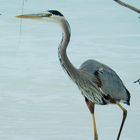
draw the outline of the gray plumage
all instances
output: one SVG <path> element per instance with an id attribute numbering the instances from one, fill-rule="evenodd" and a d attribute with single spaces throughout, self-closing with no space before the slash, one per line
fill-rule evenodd
<path id="1" fill-rule="evenodd" d="M 129 105 L 130 98 L 130 94 L 124 85 L 122 81 L 116 73 L 116 72 L 107 66 L 97 61 L 93 60 L 88 60 L 82 64 L 79 70 L 83 71 L 88 75 L 92 82 L 96 85 L 96 81 L 97 77 L 96 76 L 96 72 L 98 72 L 98 75 L 101 81 L 101 87 L 97 87 L 101 89 L 101 94 L 103 99 L 104 97 L 105 104 L 111 103 L 105 99 L 104 96 L 110 95 L 112 98 L 119 102 L 120 101 L 125 103 Z M 87 95 L 86 97 L 88 98 L 87 96 L 91 96 L 94 94 L 89 92 Z M 93 99 L 92 101 L 94 102 Z"/>
<path id="2" fill-rule="evenodd" d="M 129 105 L 130 98 L 130 94 L 119 77 L 112 69 L 105 65 L 97 61 L 93 60 L 88 60 L 82 64 L 80 68 L 79 69 L 75 68 L 68 58 L 66 52 L 67 47 L 70 40 L 71 33 L 69 24 L 65 18 L 62 20 L 60 24 L 63 30 L 63 33 L 62 40 L 59 46 L 58 50 L 58 54 L 60 62 L 61 65 L 72 80 L 76 83 L 82 94 L 85 97 L 94 103 L 103 105 L 108 104 L 111 102 L 105 98 L 105 97 L 109 95 L 110 96 L 117 102 L 121 102 L 120 101 Z M 100 88 L 97 84 L 97 81 L 98 80 L 99 79 L 101 83 L 101 87 Z M 97 73 L 98 75 L 95 74 Z"/>

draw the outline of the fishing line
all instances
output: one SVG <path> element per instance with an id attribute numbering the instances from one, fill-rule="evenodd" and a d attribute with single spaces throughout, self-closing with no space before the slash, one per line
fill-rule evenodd
<path id="1" fill-rule="evenodd" d="M 22 23 L 22 17 L 20 20 L 20 24 L 19 37 L 19 47 L 21 43 L 22 31 L 22 25 L 23 21 Z M 27 2 L 27 0 L 22 0 L 21 15 L 22 14 L 23 16 L 24 13 L 25 1 Z"/>

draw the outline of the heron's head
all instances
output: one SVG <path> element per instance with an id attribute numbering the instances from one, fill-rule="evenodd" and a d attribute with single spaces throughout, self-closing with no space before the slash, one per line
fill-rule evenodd
<path id="1" fill-rule="evenodd" d="M 70 32 L 70 28 L 69 24 L 65 18 L 59 11 L 55 10 L 48 10 L 48 11 L 36 14 L 28 14 L 15 16 L 18 18 L 31 19 L 45 21 L 49 21 L 57 23 L 62 27 L 63 31 L 67 32 L 67 34 L 70 34 L 71 30 Z"/>
<path id="2" fill-rule="evenodd" d="M 64 19 L 66 19 L 64 17 L 59 11 L 55 10 L 49 10 L 41 13 L 35 14 L 31 14 L 19 15 L 15 17 L 20 18 L 32 19 L 37 20 L 49 21 L 58 22 L 58 23 L 62 21 Z"/>

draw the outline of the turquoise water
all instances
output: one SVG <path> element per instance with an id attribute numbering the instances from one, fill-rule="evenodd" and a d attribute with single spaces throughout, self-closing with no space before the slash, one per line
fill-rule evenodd
<path id="1" fill-rule="evenodd" d="M 1 29 L 0 34 L 0 116 L 0 139 L 5 140 L 67 140 L 78 140 L 93 140 L 91 117 L 86 106 L 83 98 L 77 88 L 63 71 L 59 63 L 57 53 L 57 48 L 61 39 L 61 30 L 57 25 L 49 23 L 29 20 L 22 20 L 22 32 L 20 36 L 20 20 L 15 18 L 15 16 L 21 14 L 22 0 L 13 0 L 10 2 L 7 0 L 1 0 L 0 9 L 1 16 L 0 17 L 0 25 Z M 140 88 L 139 84 L 134 84 L 133 81 L 137 80 L 140 76 L 140 46 L 140 19 L 138 19 L 139 15 L 118 5 L 112 0 L 105 1 L 103 0 L 79 0 L 75 1 L 55 0 L 41 0 L 37 1 L 31 0 L 25 0 L 24 13 L 35 13 L 47 10 L 48 9 L 57 9 L 63 13 L 71 25 L 72 35 L 68 50 L 68 55 L 73 64 L 77 67 L 79 67 L 81 63 L 90 58 L 98 60 L 108 65 L 115 70 L 124 82 L 131 93 L 131 107 L 125 106 L 128 110 L 128 117 L 121 136 L 121 140 L 138 140 L 140 137 L 139 129 L 140 131 L 140 101 L 139 103 L 140 96 L 139 92 Z M 100 140 L 112 139 L 116 139 L 120 124 L 121 123 L 122 113 L 117 106 L 113 105 L 107 106 L 97 106 L 96 110 L 97 126 Z M 136 5 L 140 5 L 140 2 L 139 2 L 132 1 Z"/>

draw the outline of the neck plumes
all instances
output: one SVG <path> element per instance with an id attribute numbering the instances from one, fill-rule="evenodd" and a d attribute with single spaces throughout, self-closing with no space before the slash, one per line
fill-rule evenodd
<path id="1" fill-rule="evenodd" d="M 58 49 L 58 54 L 61 65 L 69 76 L 70 76 L 71 79 L 74 80 L 78 73 L 77 69 L 74 67 L 70 61 L 67 56 L 66 50 L 69 43 L 71 34 L 70 29 L 69 23 L 64 19 L 61 21 L 61 25 L 63 30 L 62 39 Z"/>

